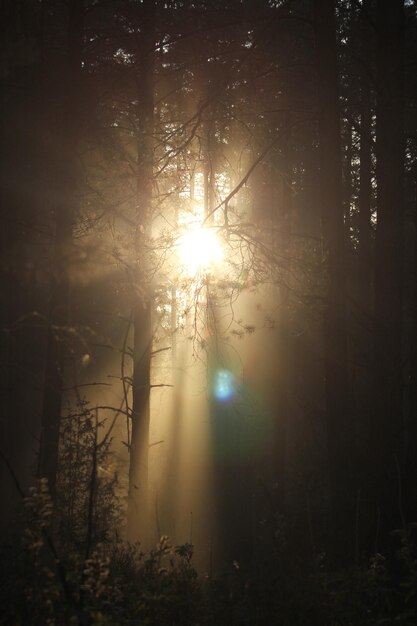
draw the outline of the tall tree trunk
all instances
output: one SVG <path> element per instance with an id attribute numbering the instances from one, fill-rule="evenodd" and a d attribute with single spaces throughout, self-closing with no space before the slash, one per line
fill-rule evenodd
<path id="1" fill-rule="evenodd" d="M 371 87 L 373 70 L 374 30 L 370 21 L 369 13 L 370 9 L 370 0 L 364 0 L 363 8 L 359 17 L 359 31 L 362 54 L 362 64 L 360 70 L 360 102 L 359 157 L 360 163 L 359 167 L 358 220 L 358 270 L 357 274 L 358 288 L 358 301 L 363 313 L 369 317 L 373 311 L 373 248 L 372 225 L 371 219 L 372 215 L 372 175 L 373 171 L 372 162 L 373 143 L 372 130 L 372 108 L 373 96 Z"/>
<path id="2" fill-rule="evenodd" d="M 404 14 L 403 0 L 377 0 L 377 140 L 376 144 L 377 162 L 377 216 L 375 274 L 375 358 L 376 380 L 376 408 L 372 427 L 373 472 L 376 506 L 379 510 L 381 527 L 384 536 L 400 524 L 400 513 L 398 505 L 399 475 L 398 470 L 402 461 L 402 441 L 403 435 L 402 412 L 402 327 L 403 235 L 404 133 L 403 109 L 404 105 L 403 80 Z"/>
<path id="3" fill-rule="evenodd" d="M 42 62 L 40 56 L 18 61 L 15 54 L 17 41 L 22 48 L 29 43 L 36 51 L 42 48 L 41 10 L 32 3 L 19 3 L 3 0 L 0 10 L 0 59 L 0 78 L 2 86 L 0 100 L 0 222 L 2 226 L 0 236 L 0 290 L 2 295 L 0 308 L 0 448 L 7 455 L 23 486 L 32 480 L 35 448 L 32 434 L 38 427 L 39 401 L 41 396 L 38 392 L 43 375 L 36 379 L 36 374 L 43 370 L 45 338 L 42 333 L 27 324 L 19 328 L 18 320 L 29 319 L 32 310 L 38 310 L 41 303 L 36 286 L 36 251 L 39 247 L 39 238 L 36 228 L 39 218 L 39 180 L 42 171 L 39 156 L 42 133 L 39 127 L 40 114 L 39 99 Z M 0 461 L 0 498 L 8 504 L 5 519 L 15 514 L 14 503 L 17 494 L 6 466 Z"/>
<path id="4" fill-rule="evenodd" d="M 347 251 L 350 247 L 351 239 L 350 237 L 351 219 L 351 209 L 353 180 L 352 163 L 353 146 L 352 127 L 348 119 L 347 121 L 344 136 L 345 147 L 344 145 L 345 153 L 343 168 L 343 194 L 344 216 L 346 241 Z"/>
<path id="5" fill-rule="evenodd" d="M 354 319 L 358 321 L 354 331 L 357 348 L 353 350 L 356 360 L 352 382 L 356 396 L 359 400 L 358 406 L 359 410 L 357 421 L 357 444 L 360 454 L 358 458 L 359 492 L 361 506 L 357 512 L 361 519 L 361 529 L 364 534 L 364 544 L 361 540 L 358 528 L 356 558 L 358 558 L 360 545 L 365 545 L 373 540 L 375 529 L 372 499 L 368 491 L 369 469 L 369 447 L 368 443 L 373 405 L 373 356 L 374 352 L 373 339 L 374 283 L 373 271 L 374 267 L 374 243 L 372 221 L 372 203 L 373 195 L 372 184 L 373 166 L 372 162 L 373 146 L 372 116 L 373 112 L 372 75 L 373 66 L 371 60 L 374 56 L 374 39 L 375 33 L 369 18 L 370 0 L 364 0 L 359 25 L 360 44 L 362 53 L 362 64 L 360 68 L 360 101 L 359 156 L 358 227 L 358 244 L 354 279 L 351 286 L 355 289 L 353 296 L 356 304 Z"/>
<path id="6" fill-rule="evenodd" d="M 335 0 L 314 0 L 314 9 L 316 44 L 319 112 L 320 180 L 322 232 L 327 284 L 327 297 L 324 318 L 324 355 L 328 466 L 328 474 L 332 513 L 332 525 L 334 545 L 342 558 L 351 547 L 346 534 L 353 527 L 350 494 L 352 490 L 351 473 L 351 436 L 348 415 L 349 396 L 348 387 L 346 312 L 345 246 L 344 217 L 342 194 L 342 176 L 339 99 L 336 39 Z"/>
<path id="7" fill-rule="evenodd" d="M 364 73 L 361 77 L 360 126 L 360 143 L 359 196 L 358 200 L 359 208 L 359 215 L 358 224 L 359 228 L 358 259 L 359 269 L 358 273 L 360 305 L 366 314 L 370 315 L 373 309 L 372 296 L 372 268 L 373 250 L 371 216 L 372 212 L 372 123 L 371 96 L 369 78 Z"/>
<path id="8" fill-rule="evenodd" d="M 359 301 L 366 314 L 370 315 L 373 310 L 373 277 L 372 272 L 374 255 L 372 229 L 372 160 L 373 144 L 372 132 L 373 94 L 372 85 L 375 31 L 370 20 L 371 0 L 363 0 L 361 13 L 359 19 L 359 30 L 361 39 L 362 57 L 360 80 L 360 118 L 359 141 L 359 194 L 358 198 L 359 218 L 358 222 L 359 232 L 358 255 L 359 269 L 358 273 L 359 289 Z"/>
<path id="9" fill-rule="evenodd" d="M 130 449 L 128 519 L 128 539 L 147 541 L 149 532 L 148 461 L 150 421 L 151 358 L 153 333 L 152 314 L 152 295 L 147 258 L 146 243 L 150 234 L 153 190 L 153 141 L 154 119 L 154 58 L 155 36 L 155 7 L 154 0 L 145 0 L 143 4 L 143 23 L 144 33 L 141 45 L 142 60 L 141 66 L 138 120 L 139 127 L 138 142 L 137 204 L 135 220 L 136 224 L 135 241 L 136 264 L 134 277 L 135 283 L 135 299 L 133 325 L 134 333 L 132 399 L 132 423 Z"/>
<path id="10" fill-rule="evenodd" d="M 278 216 L 271 216 L 278 222 L 278 234 L 274 243 L 274 247 L 281 259 L 276 297 L 278 306 L 275 343 L 273 353 L 273 372 L 274 380 L 271 386 L 273 397 L 272 405 L 274 434 L 274 460 L 273 465 L 275 490 L 275 504 L 280 513 L 285 514 L 287 430 L 288 424 L 289 392 L 291 360 L 290 355 L 290 288 L 289 284 L 291 268 L 290 261 L 290 242 L 292 211 L 292 193 L 291 184 L 292 166 L 290 152 L 290 135 L 288 113 L 284 117 L 285 135 L 283 146 L 283 158 L 284 170 L 282 178 L 282 185 L 279 200 L 281 206 Z M 270 184 L 274 186 L 271 179 Z"/>
<path id="11" fill-rule="evenodd" d="M 84 5 L 84 0 L 72 0 L 69 7 L 67 57 L 65 80 L 62 92 L 62 98 L 64 107 L 59 129 L 58 154 L 50 156 L 55 159 L 53 175 L 55 183 L 52 195 L 54 217 L 55 221 L 54 262 L 50 310 L 50 323 L 48 333 L 40 448 L 38 467 L 38 477 L 47 477 L 52 497 L 55 493 L 58 460 L 61 408 L 66 349 L 65 333 L 69 322 L 69 301 L 68 254 L 72 239 L 72 233 L 77 201 L 77 155 L 80 132 L 80 108 L 79 103 Z"/>
<path id="12" fill-rule="evenodd" d="M 410 302 L 410 316 L 411 320 L 410 337 L 408 393 L 408 414 L 405 429 L 405 471 L 406 483 L 405 488 L 407 521 L 413 521 L 417 519 L 417 492 L 416 488 L 417 480 L 417 165 L 416 163 L 414 177 L 414 210 L 412 216 L 413 227 L 412 236 L 412 252 L 409 257 L 410 265 L 406 267 L 409 274 Z"/>

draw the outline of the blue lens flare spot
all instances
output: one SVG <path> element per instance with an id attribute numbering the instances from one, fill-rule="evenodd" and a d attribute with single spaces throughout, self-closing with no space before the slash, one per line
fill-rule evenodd
<path id="1" fill-rule="evenodd" d="M 226 402 L 232 399 L 236 394 L 236 383 L 234 375 L 230 371 L 226 370 L 219 370 L 214 374 L 213 386 L 213 390 L 214 396 L 218 401 L 222 402 Z"/>

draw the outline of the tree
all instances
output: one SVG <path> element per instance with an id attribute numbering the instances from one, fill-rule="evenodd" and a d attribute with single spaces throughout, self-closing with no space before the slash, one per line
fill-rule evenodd
<path id="1" fill-rule="evenodd" d="M 0 395 L 0 447 L 12 460 L 24 484 L 31 480 L 34 448 L 39 446 L 32 436 L 38 430 L 38 416 L 44 359 L 44 338 L 37 319 L 32 314 L 34 310 L 42 312 L 45 295 L 38 271 L 44 248 L 44 239 L 39 224 L 42 215 L 43 173 L 42 90 L 44 35 L 44 17 L 42 7 L 36 2 L 29 1 L 23 4 L 6 1 L 1 6 L 1 65 L 0 180 L 0 206 L 2 227 L 0 238 L 0 286 L 2 293 L 0 308 L 0 368 L 2 381 Z M 1 497 L 11 505 L 5 508 L 9 515 L 13 514 L 16 493 L 8 475 L 7 468 L 1 467 Z"/>
<path id="2" fill-rule="evenodd" d="M 377 186 L 377 216 L 375 266 L 375 409 L 372 426 L 371 443 L 373 452 L 372 467 L 373 487 L 375 491 L 375 514 L 380 515 L 381 529 L 386 540 L 386 533 L 398 528 L 400 513 L 398 506 L 398 490 L 402 481 L 401 471 L 403 466 L 402 351 L 404 211 L 404 68 L 404 9 L 402 0 L 395 0 L 389 3 L 378 0 L 376 25 L 377 31 L 377 124 L 376 128 Z"/>
<path id="3" fill-rule="evenodd" d="M 373 239 L 371 219 L 372 213 L 372 150 L 373 146 L 372 123 L 372 97 L 371 80 L 373 73 L 373 67 L 368 65 L 365 60 L 367 56 L 372 55 L 373 30 L 371 25 L 369 12 L 370 6 L 369 2 L 365 2 L 359 18 L 360 22 L 360 32 L 364 54 L 361 67 L 360 80 L 360 149 L 359 157 L 360 161 L 358 207 L 359 212 L 358 223 L 359 235 L 358 252 L 359 274 L 359 292 L 360 304 L 363 308 L 365 313 L 369 315 L 373 309 L 372 295 L 373 289 L 373 279 L 372 275 L 373 261 Z"/>
<path id="4" fill-rule="evenodd" d="M 84 0 L 71 0 L 68 17 L 65 75 L 60 86 L 61 90 L 60 95 L 62 104 L 57 127 L 57 142 L 49 155 L 49 164 L 53 188 L 50 196 L 51 208 L 54 218 L 55 233 L 54 238 L 54 264 L 51 291 L 50 314 L 47 343 L 47 349 L 38 471 L 38 477 L 47 477 L 52 496 L 54 496 L 58 462 L 61 415 L 62 394 L 67 352 L 68 333 L 70 321 L 70 291 L 68 272 L 70 251 L 79 190 L 78 155 L 81 127 L 81 63 L 83 32 Z"/>
<path id="5" fill-rule="evenodd" d="M 341 551 L 345 549 L 346 531 L 350 510 L 351 474 L 351 454 L 352 436 L 350 431 L 348 415 L 349 399 L 348 389 L 349 381 L 347 354 L 345 254 L 345 238 L 343 213 L 339 99 L 336 39 L 335 4 L 333 0 L 314 0 L 314 17 L 316 42 L 319 115 L 320 193 L 323 246 L 327 288 L 324 318 L 324 357 L 328 474 L 333 520 L 332 528 L 335 535 L 335 547 Z"/>
<path id="6" fill-rule="evenodd" d="M 149 276 L 150 270 L 146 247 L 150 232 L 152 215 L 153 177 L 154 89 L 155 9 L 154 0 L 145 0 L 143 7 L 142 35 L 139 52 L 138 101 L 137 170 L 137 203 L 135 219 L 135 245 L 134 292 L 136 300 L 133 313 L 133 330 L 134 334 L 132 392 L 132 419 L 130 449 L 128 531 L 130 538 L 144 538 L 149 527 L 148 512 L 148 454 L 150 421 L 151 359 L 153 332 L 152 315 L 152 289 Z"/>

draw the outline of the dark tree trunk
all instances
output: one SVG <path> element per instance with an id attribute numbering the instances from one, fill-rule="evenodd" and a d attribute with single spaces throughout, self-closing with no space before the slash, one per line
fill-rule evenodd
<path id="1" fill-rule="evenodd" d="M 155 11 L 154 0 L 145 0 L 143 22 L 145 34 L 141 43 L 141 63 L 139 112 L 137 198 L 135 246 L 136 250 L 135 287 L 135 298 L 133 326 L 134 333 L 132 399 L 132 421 L 130 449 L 128 520 L 128 535 L 131 540 L 147 541 L 149 528 L 148 475 L 148 459 L 150 420 L 151 358 L 153 333 L 152 314 L 152 292 L 147 261 L 146 240 L 150 233 L 153 189 L 153 138 L 154 116 L 154 57 L 155 35 Z"/>
<path id="2" fill-rule="evenodd" d="M 377 155 L 377 218 L 375 272 L 375 348 L 376 404 L 371 437 L 375 503 L 383 536 L 400 524 L 400 512 L 398 504 L 399 488 L 399 472 L 403 460 L 402 387 L 402 295 L 403 273 L 403 243 L 404 126 L 403 115 L 404 100 L 403 83 L 404 12 L 402 0 L 378 0 L 377 5 Z"/>
<path id="3" fill-rule="evenodd" d="M 406 519 L 410 522 L 417 520 L 417 492 L 416 488 L 417 480 L 417 167 L 416 165 L 414 181 L 414 209 L 413 213 L 412 252 L 409 257 L 410 265 L 406 267 L 409 274 L 411 319 L 410 340 L 410 360 L 408 386 L 408 418 L 405 425 L 405 469 L 406 483 L 405 487 L 406 505 Z"/>
<path id="4" fill-rule="evenodd" d="M 350 235 L 351 225 L 351 208 L 353 185 L 352 158 L 353 148 L 352 127 L 349 121 L 347 121 L 344 135 L 345 149 L 345 154 L 343 166 L 343 193 L 344 215 L 346 242 L 347 249 L 349 249 L 351 241 Z"/>
<path id="5" fill-rule="evenodd" d="M 327 294 L 324 316 L 324 355 L 328 466 L 328 474 L 332 514 L 333 541 L 339 557 L 343 557 L 350 550 L 353 537 L 346 537 L 353 524 L 353 513 L 351 509 L 352 475 L 351 436 L 348 415 L 349 404 L 346 323 L 345 233 L 342 194 L 342 175 L 336 32 L 334 0 L 314 0 L 319 114 L 320 172 L 321 214 L 324 258 L 326 270 Z"/>
<path id="6" fill-rule="evenodd" d="M 358 200 L 359 208 L 359 214 L 358 225 L 359 229 L 358 248 L 358 262 L 359 266 L 358 279 L 360 283 L 359 292 L 360 304 L 366 314 L 371 314 L 372 308 L 372 272 L 373 250 L 371 216 L 372 211 L 372 117 L 370 84 L 368 76 L 362 75 L 361 79 L 360 124 L 360 143 L 359 196 Z"/>
<path id="7" fill-rule="evenodd" d="M 372 499 L 367 491 L 369 476 L 369 438 L 371 419 L 373 408 L 373 357 L 374 353 L 373 338 L 374 286 L 374 242 L 372 222 L 372 210 L 373 192 L 372 187 L 373 165 L 372 160 L 374 148 L 373 143 L 372 117 L 373 113 L 373 80 L 372 82 L 375 33 L 369 17 L 370 2 L 364 1 L 359 24 L 359 44 L 362 51 L 362 64 L 360 68 L 360 97 L 359 106 L 360 116 L 359 139 L 359 179 L 358 202 L 358 245 L 352 285 L 354 289 L 355 315 L 356 326 L 354 332 L 357 348 L 354 352 L 357 366 L 352 378 L 358 405 L 357 423 L 358 475 L 360 475 L 358 497 L 358 526 L 356 558 L 359 558 L 359 549 L 369 543 L 369 538 L 373 539 L 375 531 Z"/>
<path id="8" fill-rule="evenodd" d="M 40 141 L 38 99 L 41 60 L 36 56 L 17 60 L 16 41 L 22 48 L 31 44 L 37 51 L 42 46 L 40 9 L 31 3 L 20 3 L 4 0 L 0 8 L 0 79 L 1 83 L 0 106 L 0 244 L 0 381 L 0 448 L 12 465 L 24 487 L 32 480 L 34 447 L 32 434 L 38 427 L 39 399 L 38 386 L 42 382 L 35 376 L 44 366 L 44 337 L 28 323 L 20 325 L 19 320 L 30 320 L 32 311 L 38 308 L 35 266 L 36 250 L 39 246 L 39 237 L 33 227 L 38 217 L 37 180 L 41 171 L 37 157 Z M 6 465 L 0 461 L 0 498 L 9 505 L 4 508 L 3 520 L 12 519 L 17 494 Z"/>
<path id="9" fill-rule="evenodd" d="M 373 102 L 372 84 L 374 48 L 374 31 L 369 17 L 370 4 L 369 0 L 364 0 L 363 9 L 359 18 L 359 31 L 362 54 L 362 63 L 360 69 L 360 104 L 359 155 L 360 163 L 359 167 L 358 220 L 358 270 L 357 275 L 359 304 L 365 316 L 370 316 L 373 311 L 374 300 L 373 295 L 373 259 L 372 206 L 372 180 L 373 168 L 372 164 L 373 144 L 372 126 Z"/>
<path id="10" fill-rule="evenodd" d="M 281 209 L 277 219 L 278 223 L 278 237 L 275 243 L 277 252 L 282 261 L 279 270 L 279 299 L 279 306 L 276 333 L 276 343 L 274 351 L 274 372 L 275 380 L 273 386 L 274 401 L 273 405 L 274 433 L 274 480 L 276 484 L 276 504 L 280 513 L 285 513 L 286 497 L 286 461 L 289 400 L 290 366 L 291 361 L 290 354 L 290 274 L 291 270 L 290 255 L 290 242 L 292 215 L 292 190 L 291 185 L 292 167 L 290 151 L 290 132 L 288 128 L 288 115 L 285 115 L 285 122 L 287 126 L 283 148 L 284 173 L 282 178 Z"/>
<path id="11" fill-rule="evenodd" d="M 80 108 L 79 103 L 84 5 L 84 0 L 71 0 L 69 11 L 67 60 L 64 84 L 62 88 L 63 109 L 59 132 L 58 151 L 51 154 L 54 184 L 52 197 L 55 226 L 55 245 L 50 312 L 50 323 L 48 333 L 40 448 L 38 467 L 38 476 L 47 478 L 52 496 L 54 497 L 58 464 L 60 426 L 63 380 L 67 350 L 65 335 L 68 329 L 69 319 L 69 307 L 68 254 L 72 239 L 72 232 L 78 199 L 77 155 L 80 132 Z"/>

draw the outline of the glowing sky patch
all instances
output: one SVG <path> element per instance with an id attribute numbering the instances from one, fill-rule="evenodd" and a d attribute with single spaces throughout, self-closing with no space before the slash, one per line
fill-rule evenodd
<path id="1" fill-rule="evenodd" d="M 218 401 L 222 402 L 226 402 L 232 399 L 236 394 L 236 383 L 234 375 L 230 371 L 226 370 L 219 370 L 214 374 L 213 387 L 213 392 L 214 396 Z"/>
<path id="2" fill-rule="evenodd" d="M 178 240 L 178 247 L 180 262 L 188 275 L 193 276 L 199 272 L 209 270 L 214 268 L 220 264 L 223 258 L 223 252 L 222 247 L 214 231 L 207 228 L 200 227 L 189 231 L 181 236 Z"/>

